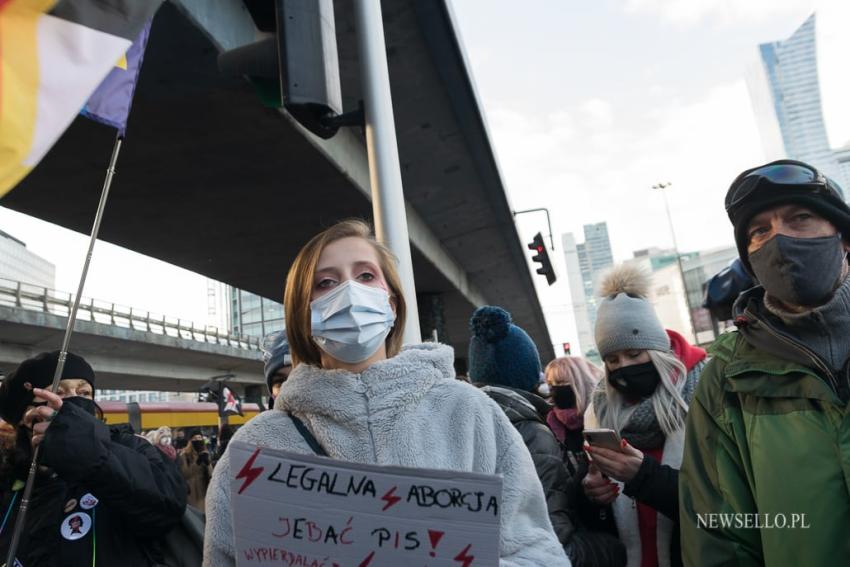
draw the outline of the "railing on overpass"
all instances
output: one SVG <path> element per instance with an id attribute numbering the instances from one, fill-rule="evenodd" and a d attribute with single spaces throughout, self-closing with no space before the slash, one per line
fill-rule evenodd
<path id="1" fill-rule="evenodd" d="M 79 307 L 77 319 L 105 324 L 167 336 L 258 351 L 261 338 L 233 335 L 214 326 L 206 326 L 200 327 L 191 322 L 178 318 L 160 315 L 112 303 L 83 297 Z M 2 278 L 0 278 L 0 305 L 20 308 L 68 317 L 73 301 L 73 294 Z"/>

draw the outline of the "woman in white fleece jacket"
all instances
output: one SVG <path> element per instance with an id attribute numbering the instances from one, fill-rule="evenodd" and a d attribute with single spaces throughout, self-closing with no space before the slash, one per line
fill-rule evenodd
<path id="1" fill-rule="evenodd" d="M 571 565 L 551 528 L 542 489 L 523 441 L 498 406 L 476 388 L 455 379 L 453 350 L 445 345 L 425 344 L 400 349 L 406 308 L 393 255 L 373 238 L 370 227 L 362 221 L 344 221 L 316 236 L 301 250 L 288 275 L 285 294 L 286 324 L 294 368 L 277 397 L 274 410 L 260 414 L 237 432 L 233 440 L 304 453 L 314 452 L 294 426 L 289 414 L 301 419 L 330 457 L 352 462 L 465 471 L 502 475 L 500 567 L 558 567 Z M 230 567 L 235 565 L 230 486 L 230 455 L 227 451 L 216 466 L 208 491 L 204 567 Z"/>

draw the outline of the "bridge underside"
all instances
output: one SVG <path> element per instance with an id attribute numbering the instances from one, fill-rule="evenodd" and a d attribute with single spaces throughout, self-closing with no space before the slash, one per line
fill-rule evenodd
<path id="1" fill-rule="evenodd" d="M 265 389 L 260 351 L 189 340 L 89 321 L 78 321 L 70 350 L 84 357 L 95 370 L 98 389 L 139 390 L 194 392 L 213 376 L 231 373 L 235 376 L 228 380 L 242 392 L 246 386 L 260 385 Z M 67 319 L 62 316 L 0 305 L 0 371 L 7 373 L 15 369 L 21 361 L 40 352 L 57 350 L 61 344 Z"/>
<path id="2" fill-rule="evenodd" d="M 217 52 L 227 43 L 236 23 L 216 21 L 216 12 L 201 13 L 203 2 L 185 0 L 164 4 L 154 23 L 114 187 L 101 230 L 102 239 L 281 302 L 286 271 L 301 245 L 319 230 L 345 217 L 372 218 L 363 132 L 350 130 L 327 142 L 311 137 L 279 109 L 264 107 L 250 83 L 221 77 L 216 66 Z M 467 320 L 475 307 L 485 302 L 505 306 L 538 344 L 544 359 L 554 355 L 535 292 L 462 54 L 456 46 L 449 16 L 433 1 L 395 0 L 383 3 L 400 154 L 411 229 L 415 275 L 426 335 L 433 328 L 465 358 L 468 342 Z M 114 134 L 108 128 L 79 117 L 27 180 L 2 200 L 2 205 L 84 233 L 90 228 Z M 350 2 L 335 2 L 344 101 L 352 109 L 359 99 L 359 75 Z M 109 341 L 92 345 L 92 352 L 107 359 Z M 237 41 L 246 44 L 257 31 L 247 31 Z M 13 335 L 4 328 L 0 342 Z"/>

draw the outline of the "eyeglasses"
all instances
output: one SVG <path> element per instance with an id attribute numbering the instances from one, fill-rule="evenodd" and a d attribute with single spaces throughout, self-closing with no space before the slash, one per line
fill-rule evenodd
<path id="1" fill-rule="evenodd" d="M 725 205 L 727 212 L 752 194 L 762 180 L 767 180 L 774 184 L 804 188 L 813 188 L 815 193 L 819 192 L 830 193 L 825 176 L 811 166 L 798 162 L 787 162 L 785 163 L 775 163 L 744 172 L 736 178 L 726 196 Z"/>

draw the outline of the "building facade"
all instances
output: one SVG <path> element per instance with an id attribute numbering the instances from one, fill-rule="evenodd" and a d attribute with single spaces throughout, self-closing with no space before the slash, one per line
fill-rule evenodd
<path id="1" fill-rule="evenodd" d="M 837 150 L 835 150 L 834 155 L 838 163 L 838 166 L 841 172 L 841 177 L 839 181 L 843 190 L 845 201 L 850 197 L 850 142 L 848 144 Z"/>
<path id="2" fill-rule="evenodd" d="M 55 265 L 28 250 L 25 243 L 0 230 L 0 277 L 9 280 L 43 288 L 55 289 Z"/>
<path id="3" fill-rule="evenodd" d="M 96 390 L 96 401 L 119 401 L 125 403 L 135 402 L 140 403 L 173 402 L 183 401 L 184 402 L 193 402 L 198 400 L 198 393 L 176 392 L 148 391 L 124 390 Z"/>
<path id="4" fill-rule="evenodd" d="M 577 243 L 575 237 L 571 232 L 562 235 L 568 281 L 579 340 L 579 345 L 583 355 L 598 361 L 593 334 L 595 325 L 598 300 L 596 293 L 600 279 L 613 265 L 613 255 L 610 243 L 607 223 L 601 222 L 583 226 L 584 243 Z"/>
<path id="5" fill-rule="evenodd" d="M 252 293 L 232 287 L 229 288 L 231 322 L 230 332 L 235 335 L 258 337 L 264 337 L 270 333 L 284 329 L 285 325 L 284 309 L 282 304 L 262 297 Z"/>
<path id="6" fill-rule="evenodd" d="M 564 251 L 566 275 L 569 287 L 573 314 L 577 332 L 580 352 L 584 354 L 591 350 L 595 349 L 594 335 L 588 312 L 587 292 L 584 282 L 584 272 L 580 266 L 578 246 L 572 233 L 564 233 L 562 237 L 562 246 Z"/>
<path id="7" fill-rule="evenodd" d="M 800 160 L 811 164 L 846 188 L 848 181 L 830 145 L 823 116 L 817 61 L 816 28 L 816 17 L 813 13 L 788 39 L 759 45 L 759 61 L 748 73 L 747 82 L 765 152 L 769 160 L 788 158 Z"/>
<path id="8" fill-rule="evenodd" d="M 693 342 L 699 344 L 709 343 L 716 337 L 717 331 L 708 311 L 702 307 L 704 296 L 704 284 L 737 257 L 737 249 L 733 247 L 725 247 L 706 251 L 682 253 L 682 274 L 680 274 L 675 251 L 668 249 L 651 248 L 633 252 L 633 258 L 628 262 L 636 264 L 653 275 L 649 298 L 665 328 L 675 330 Z"/>
<path id="9" fill-rule="evenodd" d="M 712 341 L 720 331 L 721 327 L 717 321 L 713 321 L 707 309 L 702 308 L 705 294 L 704 287 L 709 280 L 738 258 L 738 252 L 736 247 L 723 247 L 702 252 L 695 256 L 683 260 L 683 266 L 688 298 L 694 318 L 698 341 L 702 343 Z"/>

